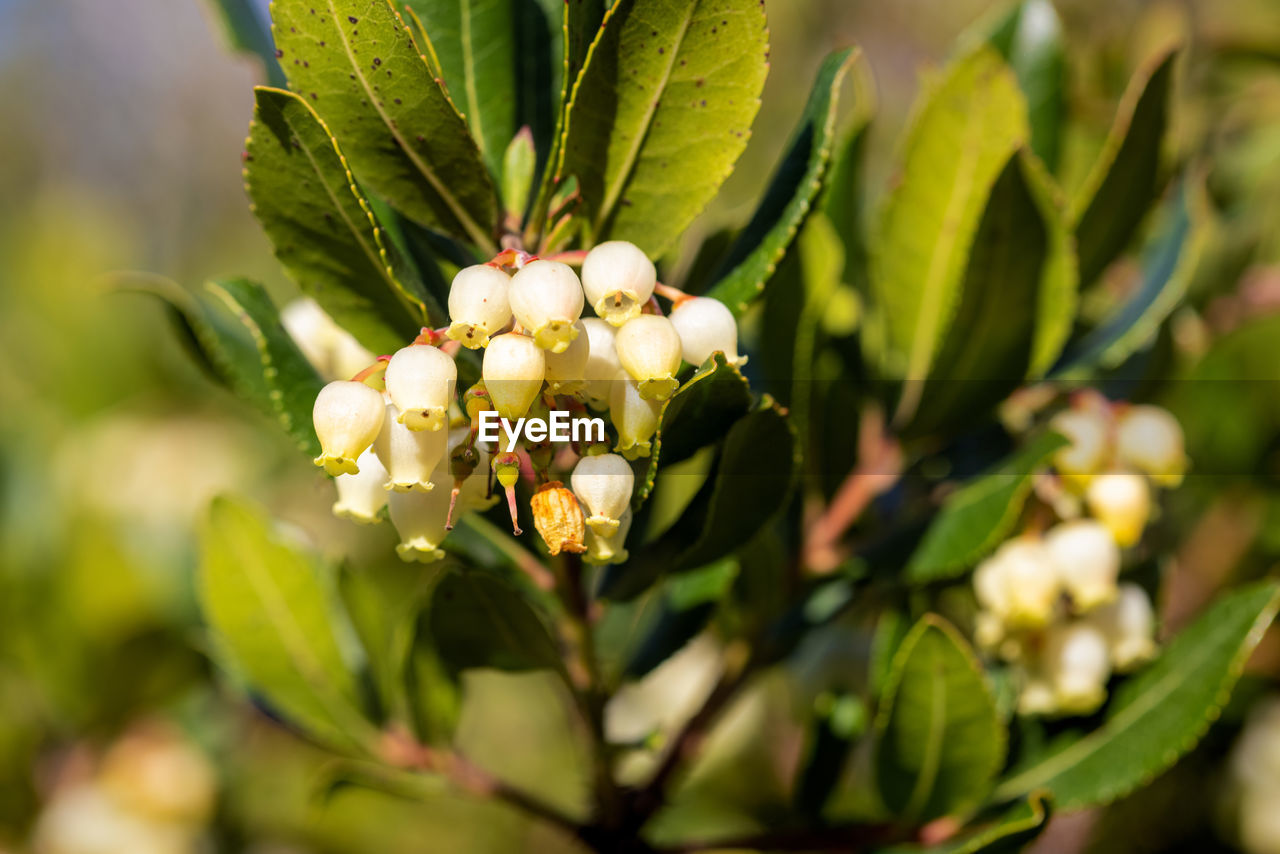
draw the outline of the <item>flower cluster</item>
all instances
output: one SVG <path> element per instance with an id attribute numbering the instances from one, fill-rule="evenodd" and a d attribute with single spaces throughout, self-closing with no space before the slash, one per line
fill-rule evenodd
<path id="1" fill-rule="evenodd" d="M 1277 854 L 1280 850 L 1280 812 L 1275 808 L 1280 801 L 1280 698 L 1272 696 L 1257 704 L 1250 713 L 1245 726 L 1232 752 L 1230 763 L 1230 788 L 1238 818 L 1238 831 L 1240 847 L 1249 854 Z"/>
<path id="2" fill-rule="evenodd" d="M 434 561 L 442 556 L 441 543 L 457 515 L 496 503 L 495 481 L 507 495 L 514 532 L 520 534 L 514 486 L 523 478 L 537 486 L 531 502 L 535 525 L 551 553 L 584 553 L 588 562 L 622 562 L 635 478 L 630 460 L 649 456 L 663 405 L 678 388 L 682 363 L 701 364 L 717 351 L 735 366 L 746 360 L 737 353 L 737 327 L 731 311 L 715 299 L 687 295 L 658 283 L 654 265 L 637 246 L 612 240 L 581 254 L 581 278 L 568 263 L 508 250 L 486 264 L 465 267 L 453 278 L 448 300 L 450 324 L 441 330 L 426 330 L 407 346 L 364 367 L 351 380 L 333 380 L 318 393 L 312 420 L 323 451 L 314 462 L 337 479 L 336 515 L 362 522 L 378 522 L 385 507 L 402 540 L 396 551 L 406 560 Z M 484 414 L 495 413 L 515 438 L 510 425 L 524 418 L 544 417 L 551 411 L 604 412 L 615 434 L 612 441 L 583 440 L 559 449 L 525 435 L 517 451 L 506 440 L 490 445 L 479 434 Z M 483 350 L 480 382 L 459 392 L 457 359 L 463 350 Z M 672 301 L 664 315 L 654 293 Z M 582 316 L 588 304 L 597 316 Z"/>
<path id="3" fill-rule="evenodd" d="M 1112 673 L 1131 671 L 1155 655 L 1153 606 L 1145 590 L 1133 583 L 1119 583 L 1125 549 L 1137 544 L 1151 514 L 1153 486 L 1176 486 L 1187 467 L 1181 430 L 1175 419 L 1160 407 L 1113 404 L 1096 394 L 1082 393 L 1050 420 L 1050 427 L 1069 440 L 1052 458 L 1053 471 L 1036 476 L 1035 491 L 1061 520 L 1044 531 L 1044 524 L 1034 526 L 1007 542 L 974 570 L 973 587 L 980 608 L 974 628 L 979 647 L 1010 664 L 1020 680 L 1019 709 L 1022 714 L 1085 714 L 1096 710 L 1106 698 L 1106 684 Z"/>

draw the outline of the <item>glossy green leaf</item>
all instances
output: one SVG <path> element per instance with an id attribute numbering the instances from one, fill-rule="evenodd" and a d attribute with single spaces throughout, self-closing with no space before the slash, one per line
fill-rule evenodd
<path id="1" fill-rule="evenodd" d="M 348 614 L 364 648 L 370 672 L 384 715 L 407 724 L 410 718 L 405 691 L 409 655 L 412 647 L 417 613 L 424 604 L 438 574 L 414 565 L 406 565 L 398 561 L 359 568 L 343 567 L 338 578 L 339 591 Z"/>
<path id="2" fill-rule="evenodd" d="M 326 589 L 322 586 L 318 567 L 310 557 L 274 537 L 264 516 L 247 506 L 227 498 L 216 499 L 201 532 L 200 599 L 205 618 L 254 691 L 261 693 L 284 717 L 324 742 L 347 748 L 369 741 L 372 729 L 360 711 L 356 682 L 339 649 Z"/>
<path id="3" fill-rule="evenodd" d="M 822 187 L 832 157 L 840 88 L 849 69 L 862 58 L 859 50 L 848 48 L 828 55 L 820 68 L 804 112 L 790 145 L 754 215 L 729 252 L 718 281 L 706 294 L 725 303 L 736 314 L 740 314 L 762 292 L 802 226 Z"/>
<path id="4" fill-rule="evenodd" d="M 1159 190 L 1162 145 L 1169 120 L 1169 105 L 1176 51 L 1169 51 L 1157 57 L 1136 74 L 1128 87 L 1102 151 L 1091 170 L 1082 190 L 1074 200 L 1070 217 L 1077 237 L 1082 287 L 1091 284 L 1131 241 Z"/>
<path id="5" fill-rule="evenodd" d="M 1012 74 L 991 49 L 980 49 L 953 64 L 942 80 L 924 95 L 906 144 L 900 175 L 881 212 L 878 239 L 873 242 L 871 289 L 873 311 L 885 349 L 881 367 L 907 381 L 897 416 L 902 421 L 914 413 L 924 381 L 954 320 L 970 252 L 991 189 L 1016 150 L 1028 139 L 1025 105 Z"/>
<path id="6" fill-rule="evenodd" d="M 566 125 L 561 173 L 577 177 L 595 240 L 622 239 L 637 243 L 651 258 L 663 254 L 716 193 L 746 145 L 767 72 L 767 32 L 763 6 L 756 0 L 619 0 L 606 15 L 606 23 L 590 48 L 583 72 L 573 88 Z"/>
<path id="7" fill-rule="evenodd" d="M 440 580 L 433 593 L 427 619 L 428 633 L 442 661 L 454 673 L 470 668 L 485 667 L 506 670 L 561 669 L 562 661 L 557 648 L 544 623 L 517 591 L 489 573 L 478 571 L 453 571 Z"/>
<path id="8" fill-rule="evenodd" d="M 499 210 L 494 185 L 465 122 L 433 74 L 403 20 L 389 0 L 276 0 L 272 7 L 278 44 L 291 89 L 310 103 L 338 140 L 356 178 L 415 221 L 467 240 L 486 253 L 493 249 Z"/>
<path id="9" fill-rule="evenodd" d="M 1066 115 L 1066 79 L 1067 63 L 1063 40 L 1062 23 L 1050 0 L 1023 0 L 1004 15 L 990 35 L 988 43 L 998 51 L 1015 73 L 1019 85 L 1027 101 L 1031 148 L 1051 173 L 1057 169 Z"/>
<path id="10" fill-rule="evenodd" d="M 193 295 L 170 281 L 150 279 L 127 283 L 124 287 L 161 298 L 187 344 L 209 373 L 243 400 L 280 425 L 309 457 L 319 455 L 320 448 L 311 425 L 311 409 L 323 382 L 280 323 L 278 313 L 260 285 L 244 279 L 230 279 L 207 283 L 203 291 Z"/>
<path id="11" fill-rule="evenodd" d="M 265 9 L 255 0 L 208 0 L 208 5 L 221 25 L 226 39 L 232 50 L 256 56 L 262 63 L 269 83 L 274 86 L 284 86 L 285 77 L 275 54 L 275 47 Z"/>
<path id="12" fill-rule="evenodd" d="M 257 88 L 255 114 L 246 148 L 245 181 L 255 214 L 273 244 L 276 255 L 301 289 L 375 354 L 394 352 L 429 322 L 425 293 L 414 272 L 382 232 L 359 188 L 354 185 L 338 146 L 313 110 L 301 97 L 281 90 Z M 443 321 L 443 314 L 436 306 L 436 320 Z"/>
<path id="13" fill-rule="evenodd" d="M 923 583 L 955 577 L 988 555 L 1007 536 L 1020 515 L 1031 488 L 1033 474 L 1049 455 L 1067 443 L 1058 433 L 1047 432 L 1039 436 L 991 472 L 978 477 L 948 498 L 906 566 L 903 577 L 910 582 Z"/>
<path id="14" fill-rule="evenodd" d="M 1028 377 L 1034 380 L 1044 376 L 1058 360 L 1074 329 L 1079 300 L 1079 273 L 1075 238 L 1067 222 L 1065 204 L 1055 182 L 1035 160 L 1025 160 L 1025 176 L 1047 230 L 1048 252 L 1039 280 L 1037 309 Z"/>
<path id="15" fill-rule="evenodd" d="M 752 400 L 749 383 L 737 368 L 729 364 L 722 353 L 715 353 L 677 391 L 663 406 L 658 428 L 653 439 L 647 475 L 637 488 L 633 503 L 638 508 L 652 492 L 659 468 L 686 460 L 701 448 L 718 441 L 733 423 L 749 411 Z"/>
<path id="16" fill-rule="evenodd" d="M 529 200 L 536 162 L 536 156 L 532 134 L 526 126 L 510 142 L 505 151 L 502 164 L 502 193 L 506 214 L 509 221 L 517 223 L 521 221 Z"/>
<path id="17" fill-rule="evenodd" d="M 661 587 L 661 597 L 647 630 L 638 638 L 627 659 L 623 673 L 626 678 L 639 679 L 650 673 L 682 648 L 706 627 L 719 603 L 728 591 L 737 575 L 737 564 L 731 560 L 723 560 L 696 571 L 670 577 Z"/>
<path id="18" fill-rule="evenodd" d="M 954 314 L 940 341 L 935 363 L 929 372 L 910 428 L 914 432 L 953 428 L 969 419 L 980 418 L 1022 383 L 1029 370 L 1039 314 L 1040 282 L 1049 254 L 1049 235 L 1027 181 L 1028 165 L 1016 154 L 1004 166 L 991 190 L 968 252 L 967 261 L 958 283 Z M 917 385 L 909 381 L 902 398 L 911 397 Z"/>
<path id="19" fill-rule="evenodd" d="M 1015 773 L 997 787 L 994 798 L 1013 798 L 1033 790 L 1048 790 L 1057 808 L 1072 810 L 1114 801 L 1161 774 L 1197 743 L 1226 703 L 1248 657 L 1275 616 L 1280 594 L 1274 581 L 1265 581 L 1222 595 L 1194 623 L 1181 632 L 1151 666 L 1118 688 L 1102 725 L 1074 743 Z"/>
<path id="20" fill-rule="evenodd" d="M 1007 737 L 996 715 L 995 703 L 981 668 L 966 642 L 950 624 L 935 615 L 927 615 L 907 634 L 897 652 L 876 722 L 875 767 L 881 800 L 895 814 L 915 823 L 960 813 L 978 805 L 1003 762 Z"/>
<path id="21" fill-rule="evenodd" d="M 1049 799 L 1042 793 L 1032 793 L 1029 797 L 1016 803 L 992 820 L 975 822 L 975 826 L 942 843 L 932 846 L 897 846 L 887 851 L 893 854 L 1011 854 L 1022 851 L 1046 829 L 1051 812 Z"/>
<path id="22" fill-rule="evenodd" d="M 516 62 L 515 7 L 521 0 L 405 0 L 424 26 L 438 59 L 448 94 L 465 118 L 491 174 L 500 176 L 503 153 L 516 130 Z"/>
<path id="23" fill-rule="evenodd" d="M 1186 292 L 1201 256 L 1208 236 L 1206 202 L 1202 197 L 1202 190 L 1187 178 L 1166 207 L 1162 228 L 1143 254 L 1141 279 L 1136 289 L 1108 318 L 1069 346 L 1054 369 L 1056 375 L 1078 374 L 1097 367 L 1114 368 L 1154 339 L 1161 325 L 1177 306 Z"/>

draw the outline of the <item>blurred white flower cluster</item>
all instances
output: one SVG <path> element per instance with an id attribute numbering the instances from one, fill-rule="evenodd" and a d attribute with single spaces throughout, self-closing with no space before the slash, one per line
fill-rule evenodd
<path id="1" fill-rule="evenodd" d="M 1229 769 L 1238 811 L 1238 831 L 1240 846 L 1248 854 L 1280 854 L 1280 743 L 1280 698 L 1272 697 L 1254 706 L 1245 727 L 1232 752 Z"/>
<path id="2" fill-rule="evenodd" d="M 189 854 L 208 849 L 204 831 L 213 814 L 217 790 L 215 771 L 203 753 L 169 728 L 148 726 L 126 735 L 110 748 L 93 774 L 59 785 L 37 821 L 32 838 L 33 854 Z"/>
<path id="3" fill-rule="evenodd" d="M 384 506 L 403 541 L 396 550 L 404 560 L 434 561 L 442 556 L 441 542 L 459 514 L 490 507 L 496 499 L 494 481 L 506 492 L 514 531 L 520 534 L 513 486 L 524 476 L 538 484 L 532 504 L 535 525 L 551 552 L 584 553 L 590 563 L 622 562 L 635 475 L 629 461 L 649 456 L 663 405 L 677 389 L 681 362 L 699 365 L 717 351 L 739 366 L 736 320 L 718 300 L 687 295 L 657 283 L 655 265 L 634 244 L 610 240 L 581 255 L 581 278 L 569 264 L 508 250 L 486 264 L 465 267 L 453 279 L 448 301 L 450 324 L 441 330 L 427 330 L 405 348 L 376 360 L 314 306 L 285 312 L 285 323 L 322 375 L 333 380 L 318 393 L 312 420 L 323 450 L 315 462 L 338 480 L 337 515 L 360 522 L 379 522 Z M 525 437 L 521 451 L 506 451 L 478 435 L 482 413 L 491 412 L 514 425 L 521 419 L 545 419 L 550 411 L 584 412 L 589 408 L 605 412 L 617 437 L 613 442 L 583 441 L 561 448 Z M 459 393 L 456 358 L 461 348 L 483 349 L 481 381 Z M 663 315 L 654 292 L 672 301 Z M 581 316 L 588 303 L 598 317 Z"/>
<path id="4" fill-rule="evenodd" d="M 1110 674 L 1129 672 L 1155 656 L 1155 614 L 1149 595 L 1136 584 L 1119 582 L 1124 550 L 1138 543 L 1151 515 L 1153 487 L 1178 485 L 1187 466 L 1181 429 L 1172 415 L 1159 407 L 1109 402 L 1095 393 L 1076 394 L 1070 407 L 1056 414 L 1048 424 L 1069 442 L 1052 457 L 1053 472 L 1036 475 L 1035 491 L 1061 520 L 1044 531 L 1032 527 L 1002 545 L 974 571 L 973 586 L 980 610 L 974 628 L 979 647 L 1011 665 L 1019 683 L 1018 710 L 1023 715 L 1075 715 L 1093 712 L 1104 702 Z"/>

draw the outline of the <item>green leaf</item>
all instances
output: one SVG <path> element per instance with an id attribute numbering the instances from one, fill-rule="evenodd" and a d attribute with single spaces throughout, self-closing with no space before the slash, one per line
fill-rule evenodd
<path id="1" fill-rule="evenodd" d="M 716 352 L 687 380 L 663 406 L 658 427 L 653 440 L 647 475 L 637 488 L 632 505 L 637 509 L 651 494 L 660 467 L 671 465 L 688 459 L 701 448 L 718 441 L 732 425 L 750 409 L 752 401 L 749 383 L 737 368 L 729 364 L 723 354 Z"/>
<path id="2" fill-rule="evenodd" d="M 339 591 L 348 614 L 364 648 L 375 688 L 384 713 L 394 719 L 407 724 L 411 718 L 405 692 L 408 660 L 413 643 L 417 612 L 425 602 L 438 574 L 397 562 L 358 568 L 343 566 L 338 579 Z"/>
<path id="3" fill-rule="evenodd" d="M 706 294 L 725 303 L 738 316 L 763 291 L 805 220 L 821 189 L 830 164 L 836 136 L 835 132 L 840 88 L 846 74 L 862 58 L 859 50 L 848 48 L 828 54 L 819 70 L 806 107 L 788 150 L 753 217 L 735 243 L 722 267 L 720 279 Z"/>
<path id="4" fill-rule="evenodd" d="M 738 569 L 736 562 L 725 559 L 693 572 L 671 577 L 661 588 L 661 597 L 647 630 L 631 650 L 622 675 L 630 679 L 641 679 L 675 654 L 706 627 L 719 603 L 734 582 Z"/>
<path id="5" fill-rule="evenodd" d="M 1162 145 L 1169 118 L 1169 104 L 1176 51 L 1171 50 L 1156 57 L 1134 76 L 1123 98 L 1112 128 L 1082 190 L 1074 200 L 1070 218 L 1077 236 L 1081 287 L 1090 285 L 1130 242 L 1159 190 Z"/>
<path id="6" fill-rule="evenodd" d="M 345 161 L 327 127 L 304 100 L 290 92 L 259 87 L 256 91 L 256 107 L 247 142 L 245 180 L 255 215 L 272 242 L 278 259 L 304 292 L 315 299 L 327 313 L 375 353 L 394 352 L 431 320 L 443 322 L 444 314 L 432 299 L 432 312 L 426 311 L 428 297 L 413 268 L 404 260 L 378 224 L 366 199 L 353 183 Z"/>
<path id="7" fill-rule="evenodd" d="M 1160 657 L 1141 674 L 1118 688 L 1102 725 L 1074 743 L 1003 781 L 993 794 L 996 799 L 1012 798 L 1033 790 L 1046 789 L 1059 809 L 1072 810 L 1111 802 L 1145 784 L 1171 766 L 1198 742 L 1226 703 L 1246 660 L 1274 618 L 1280 599 L 1275 582 L 1265 581 L 1223 595 L 1172 641 Z"/>
<path id="8" fill-rule="evenodd" d="M 450 97 L 465 117 L 482 155 L 492 175 L 500 176 L 503 152 L 516 130 L 516 73 L 515 0 L 407 0 L 409 6 L 417 14 L 431 40 Z"/>
<path id="9" fill-rule="evenodd" d="M 1081 374 L 1096 367 L 1114 368 L 1153 340 L 1161 325 L 1177 306 L 1186 292 L 1203 252 L 1209 234 L 1207 204 L 1202 192 L 1189 177 L 1184 181 L 1167 206 L 1162 229 L 1144 253 L 1141 280 L 1135 291 L 1111 316 L 1068 347 L 1053 372 L 1057 376 Z"/>
<path id="10" fill-rule="evenodd" d="M 532 134 L 526 126 L 512 139 L 503 156 L 502 171 L 502 193 L 507 217 L 511 221 L 517 223 L 521 221 L 529 199 L 536 162 L 536 156 Z"/>
<path id="11" fill-rule="evenodd" d="M 1027 103 L 1031 137 L 1029 146 L 1051 173 L 1057 169 L 1066 114 L 1066 59 L 1061 21 L 1050 0 L 1025 0 L 1012 8 L 1000 21 L 990 35 L 988 43 L 998 51 L 1014 72 Z"/>
<path id="12" fill-rule="evenodd" d="M 245 279 L 230 279 L 207 283 L 202 293 L 190 294 L 171 281 L 151 277 L 125 283 L 123 288 L 151 295 L 163 300 L 178 330 L 204 368 L 217 380 L 258 411 L 280 424 L 304 453 L 315 457 L 321 452 L 311 424 L 310 411 L 323 382 L 280 323 L 278 313 L 260 285 Z"/>
<path id="13" fill-rule="evenodd" d="M 445 665 L 454 673 L 470 668 L 484 667 L 518 671 L 543 668 L 562 670 L 562 661 L 554 641 L 540 618 L 514 589 L 490 574 L 480 571 L 454 571 L 442 578 L 434 591 L 427 619 L 428 633 Z"/>
<path id="14" fill-rule="evenodd" d="M 991 472 L 967 484 L 948 498 L 906 566 L 903 577 L 909 582 L 926 583 L 955 577 L 989 554 L 1008 534 L 1017 520 L 1031 488 L 1033 473 L 1048 456 L 1068 442 L 1059 434 L 1046 431 Z"/>
<path id="15" fill-rule="evenodd" d="M 1029 843 L 1041 834 L 1047 825 L 1051 812 L 1049 799 L 1042 793 L 1037 792 L 1030 795 L 1027 799 L 1017 802 L 989 823 L 978 823 L 978 827 L 964 832 L 940 844 L 928 847 L 918 846 L 897 846 L 888 850 L 895 854 L 1011 854 L 1025 850 Z"/>
<path id="16" fill-rule="evenodd" d="M 955 316 L 969 255 L 990 191 L 1014 152 L 1028 141 L 1025 105 L 1011 72 L 993 51 L 983 48 L 954 63 L 943 79 L 924 96 L 908 138 L 898 181 L 883 207 L 871 265 L 872 308 L 885 348 L 882 368 L 907 380 L 897 417 L 903 421 L 914 412 L 922 387 Z"/>
<path id="17" fill-rule="evenodd" d="M 340 141 L 355 177 L 415 221 L 470 241 L 483 253 L 493 253 L 498 215 L 496 192 L 477 146 L 461 116 L 431 72 L 409 30 L 389 0 L 275 0 L 273 14 L 283 64 L 292 89 L 309 102 Z"/>
<path id="18" fill-rule="evenodd" d="M 1038 379 L 1051 369 L 1058 359 L 1074 328 L 1079 298 L 1079 274 L 1075 238 L 1067 224 L 1065 207 L 1061 194 L 1053 180 L 1035 160 L 1028 160 L 1025 176 L 1047 230 L 1048 240 L 1048 254 L 1041 272 L 1038 293 L 1038 305 L 1028 378 Z"/>
<path id="19" fill-rule="evenodd" d="M 290 720 L 324 742 L 347 748 L 370 743 L 373 728 L 360 712 L 356 682 L 341 653 L 335 635 L 327 592 L 320 581 L 318 568 L 310 557 L 274 538 L 263 515 L 228 497 L 215 500 L 201 532 L 200 599 L 206 620 L 249 684 Z"/>
<path id="20" fill-rule="evenodd" d="M 1025 176 L 1029 168 L 1022 156 L 1014 155 L 1005 165 L 992 188 L 968 252 L 967 262 L 957 285 L 957 302 L 949 326 L 941 339 L 935 364 L 929 371 L 911 427 L 915 433 L 950 427 L 985 415 L 1023 381 L 1030 367 L 1039 311 L 1039 282 L 1049 254 L 1048 232 Z M 908 383 L 902 398 L 911 396 L 915 384 Z"/>
<path id="21" fill-rule="evenodd" d="M 285 77 L 275 54 L 275 47 L 268 19 L 262 6 L 254 0 L 208 0 L 207 4 L 217 18 L 229 47 L 235 51 L 255 56 L 261 61 L 269 83 L 273 86 L 284 86 Z"/>
<path id="22" fill-rule="evenodd" d="M 583 71 L 573 88 L 566 125 L 561 175 L 576 175 L 589 217 L 594 240 L 621 239 L 635 243 L 652 258 L 663 254 L 716 193 L 745 146 L 767 72 L 767 32 L 763 6 L 756 0 L 619 0 L 606 14 L 604 27 L 591 46 Z"/>
<path id="23" fill-rule="evenodd" d="M 981 669 L 964 639 L 949 623 L 935 615 L 926 615 L 905 637 L 897 653 L 876 722 L 875 765 L 881 799 L 893 813 L 915 823 L 964 812 L 979 803 L 1003 761 L 1007 737 L 996 715 L 995 703 Z"/>

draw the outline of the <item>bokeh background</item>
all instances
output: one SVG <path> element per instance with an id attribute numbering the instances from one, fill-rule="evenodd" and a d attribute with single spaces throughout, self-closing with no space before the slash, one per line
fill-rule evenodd
<path id="1" fill-rule="evenodd" d="M 280 302 L 293 293 L 250 214 L 241 184 L 240 155 L 261 66 L 229 50 L 215 16 L 202 0 L 0 0 L 0 851 L 113 851 L 93 807 L 65 797 L 99 773 L 105 756 L 126 776 L 137 755 L 184 746 L 189 782 L 207 766 L 210 810 L 198 843 L 208 850 L 271 852 L 553 851 L 563 845 L 512 812 L 442 793 L 425 807 L 355 789 L 317 797 L 327 773 L 324 757 L 257 712 L 213 666 L 192 593 L 193 530 L 210 497 L 225 490 L 255 497 L 331 555 L 351 546 L 329 518 L 330 486 L 275 433 L 201 374 L 182 350 L 159 307 L 144 296 L 111 292 L 119 271 L 149 271 L 188 286 L 231 272 L 258 278 Z M 1178 531 L 1165 616 L 1173 626 L 1223 583 L 1280 557 L 1279 396 L 1272 381 L 1280 371 L 1280 6 L 1273 0 L 1059 0 L 1068 35 L 1073 125 L 1063 168 L 1068 188 L 1079 181 L 1105 133 L 1127 78 L 1153 46 L 1181 34 L 1192 47 L 1182 70 L 1173 156 L 1204 168 L 1215 212 L 1212 238 L 1187 300 L 1156 347 L 1172 381 L 1155 393 L 1184 420 L 1196 469 L 1165 521 Z M 982 0 L 769 0 L 772 70 L 751 144 L 724 192 L 687 239 L 746 220 L 800 112 L 820 58 L 833 47 L 858 42 L 870 59 L 878 105 L 869 148 L 867 200 L 873 205 L 921 78 L 948 57 L 958 36 L 999 5 Z M 1252 700 L 1264 695 L 1279 658 L 1269 643 L 1250 666 L 1254 676 L 1209 740 L 1146 795 L 1110 812 L 1056 823 L 1041 850 L 1165 848 L 1177 833 L 1203 847 L 1239 845 L 1229 787 L 1232 746 Z M 584 776 L 580 744 L 553 691 L 540 676 L 473 677 L 461 728 L 504 734 L 469 750 L 559 801 L 580 799 Z M 764 814 L 786 799 L 780 787 L 801 742 L 792 676 L 766 680 L 730 717 L 698 777 L 706 793 L 695 808 L 713 812 L 731 796 Z M 678 713 L 676 699 L 706 678 L 715 656 L 695 644 L 633 697 L 632 714 Z M 50 827 L 60 821 L 105 847 L 56 848 Z M 132 851 L 195 851 L 187 839 L 134 845 Z M 753 752 L 730 749 L 767 725 L 773 735 Z"/>

